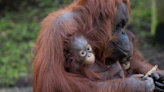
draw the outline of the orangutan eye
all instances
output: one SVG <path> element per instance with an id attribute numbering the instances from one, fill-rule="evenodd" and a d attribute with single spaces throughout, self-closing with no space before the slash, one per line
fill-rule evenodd
<path id="1" fill-rule="evenodd" d="M 86 55 L 86 51 L 82 50 L 81 50 L 79 54 L 80 54 L 80 56 L 84 57 Z"/>
<path id="2" fill-rule="evenodd" d="M 119 23 L 116 27 L 117 28 L 121 27 L 123 25 Z"/>
<path id="3" fill-rule="evenodd" d="M 125 26 L 127 22 L 124 20 L 123 19 L 122 23 L 123 28 Z"/>
<path id="4" fill-rule="evenodd" d="M 87 51 L 92 51 L 92 49 L 90 45 L 87 46 Z"/>
<path id="5" fill-rule="evenodd" d="M 123 20 L 119 22 L 120 23 L 116 25 L 116 28 L 124 28 L 127 22 L 124 20 Z"/>

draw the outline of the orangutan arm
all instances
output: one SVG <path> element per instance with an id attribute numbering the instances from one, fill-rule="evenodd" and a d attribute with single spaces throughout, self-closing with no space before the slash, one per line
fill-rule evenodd
<path id="1" fill-rule="evenodd" d="M 134 70 L 136 74 L 137 73 L 146 74 L 153 66 L 150 64 L 146 62 L 146 61 L 140 54 L 136 49 L 136 45 L 135 36 L 131 31 L 127 30 L 126 31 L 126 32 L 130 41 L 132 42 L 133 46 L 133 55 L 131 60 L 130 61 L 130 68 L 133 72 Z"/>
<path id="2" fill-rule="evenodd" d="M 106 81 L 106 83 L 104 82 L 98 82 L 98 84 L 96 85 L 98 85 L 100 89 L 99 88 L 99 92 L 150 92 L 154 90 L 154 86 L 153 79 L 149 77 L 148 76 L 146 80 L 141 80 L 141 76 L 142 77 L 144 76 L 141 74 L 137 74 L 139 75 L 134 75 L 128 78 L 123 79 L 119 79 Z"/>
<path id="3" fill-rule="evenodd" d="M 149 70 L 151 70 L 153 66 L 151 64 L 147 63 L 145 59 L 142 57 L 138 51 L 134 51 L 132 60 L 131 61 L 130 60 L 131 64 L 130 68 L 134 70 L 138 73 L 142 74 L 146 74 Z"/>

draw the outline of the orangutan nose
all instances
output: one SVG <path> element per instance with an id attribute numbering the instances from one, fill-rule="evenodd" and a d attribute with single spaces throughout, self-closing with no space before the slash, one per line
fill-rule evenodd
<path id="1" fill-rule="evenodd" d="M 91 53 L 88 53 L 87 56 L 90 57 L 91 55 Z"/>

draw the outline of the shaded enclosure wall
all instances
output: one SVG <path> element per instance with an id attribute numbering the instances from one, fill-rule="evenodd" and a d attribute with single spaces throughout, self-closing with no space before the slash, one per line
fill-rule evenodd
<path id="1" fill-rule="evenodd" d="M 152 0 L 152 23 L 151 32 L 152 36 L 155 36 L 155 43 L 161 44 L 164 45 L 164 0 Z"/>

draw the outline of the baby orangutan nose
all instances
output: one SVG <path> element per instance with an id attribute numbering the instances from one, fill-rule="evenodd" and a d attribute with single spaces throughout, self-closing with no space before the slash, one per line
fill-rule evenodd
<path id="1" fill-rule="evenodd" d="M 92 56 L 90 55 L 92 54 L 88 54 L 88 57 Z"/>

